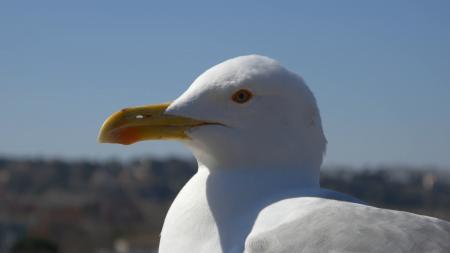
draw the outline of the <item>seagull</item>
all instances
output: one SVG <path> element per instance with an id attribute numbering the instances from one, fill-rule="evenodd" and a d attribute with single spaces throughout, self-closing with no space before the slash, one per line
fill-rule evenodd
<path id="1" fill-rule="evenodd" d="M 160 253 L 194 252 L 199 253 L 234 253 L 381 252 L 450 252 L 450 223 L 440 219 L 370 206 L 351 196 L 320 187 L 319 174 L 327 143 L 322 127 L 321 118 L 315 97 L 302 78 L 284 67 L 275 60 L 264 56 L 249 55 L 230 59 L 214 66 L 199 76 L 183 94 L 171 103 L 126 108 L 114 113 L 105 121 L 100 130 L 99 141 L 103 143 L 117 143 L 127 145 L 140 141 L 165 139 L 181 141 L 192 151 L 198 163 L 198 170 L 177 195 L 168 212 L 162 228 L 159 249 Z"/>

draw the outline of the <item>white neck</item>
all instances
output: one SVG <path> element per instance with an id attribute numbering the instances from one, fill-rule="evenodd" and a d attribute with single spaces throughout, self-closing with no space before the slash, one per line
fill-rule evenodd
<path id="1" fill-rule="evenodd" d="M 319 187 L 319 170 L 295 169 L 284 169 L 280 168 L 272 169 L 243 169 L 237 170 L 229 169 L 211 170 L 200 164 L 199 171 L 205 171 L 209 173 L 206 185 L 206 189 L 209 194 L 217 194 L 221 196 L 215 201 L 229 205 L 240 202 L 240 200 L 257 200 L 260 196 L 266 199 L 268 195 L 276 194 L 279 192 L 286 192 L 290 190 L 309 189 Z"/>
<path id="2" fill-rule="evenodd" d="M 181 249 L 188 246 L 194 249 L 198 246 L 205 250 L 210 243 L 212 248 L 221 248 L 223 252 L 243 252 L 242 248 L 228 248 L 232 245 L 244 245 L 244 240 L 251 229 L 258 213 L 261 209 L 275 201 L 290 196 L 298 196 L 299 192 L 313 191 L 319 188 L 319 176 L 305 172 L 312 170 L 288 169 L 259 169 L 237 170 L 228 169 L 224 170 L 211 170 L 200 164 L 198 172 L 186 185 L 179 194 L 173 204 L 166 218 L 161 237 L 161 252 L 177 252 L 177 246 Z M 179 239 L 176 244 L 164 240 L 167 238 L 185 238 L 186 240 Z M 191 245 L 197 240 L 202 241 L 205 245 Z M 208 249 L 204 252 L 216 252 Z M 189 234 L 188 239 L 185 234 Z M 202 252 L 199 248 L 198 252 Z"/>

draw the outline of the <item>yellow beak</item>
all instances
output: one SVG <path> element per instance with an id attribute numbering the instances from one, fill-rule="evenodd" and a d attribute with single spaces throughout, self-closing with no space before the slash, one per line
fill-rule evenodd
<path id="1" fill-rule="evenodd" d="M 102 143 L 117 143 L 127 145 L 140 141 L 147 140 L 172 139 L 189 139 L 185 132 L 191 128 L 203 125 L 214 124 L 214 123 L 184 117 L 165 114 L 165 111 L 170 104 L 161 104 L 127 108 L 114 113 L 105 120 L 100 130 L 98 141 Z"/>

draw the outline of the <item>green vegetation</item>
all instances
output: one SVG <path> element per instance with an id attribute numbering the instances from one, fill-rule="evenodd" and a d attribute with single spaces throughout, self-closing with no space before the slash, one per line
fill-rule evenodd
<path id="1" fill-rule="evenodd" d="M 53 242 L 43 238 L 35 237 L 27 237 L 21 239 L 14 243 L 11 250 L 12 253 L 59 253 L 57 245 Z"/>

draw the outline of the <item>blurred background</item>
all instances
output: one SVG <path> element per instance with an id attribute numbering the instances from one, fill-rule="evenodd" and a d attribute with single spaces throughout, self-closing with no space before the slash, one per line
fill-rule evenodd
<path id="1" fill-rule="evenodd" d="M 109 114 L 123 107 L 170 101 L 180 95 L 198 75 L 208 68 L 229 58 L 247 54 L 261 54 L 277 59 L 285 66 L 303 76 L 316 96 L 322 114 L 324 129 L 329 143 L 322 173 L 322 185 L 357 196 L 371 205 L 409 211 L 450 220 L 450 1 L 289 1 L 266 3 L 259 1 L 231 1 L 216 3 L 209 1 L 162 2 L 138 1 L 86 1 L 67 2 L 42 0 L 0 2 L 0 252 L 58 252 L 133 253 L 156 252 L 158 236 L 166 211 L 177 192 L 196 170 L 196 163 L 188 149 L 175 142 L 144 142 L 131 146 L 101 145 L 96 142 L 99 127 Z"/>

